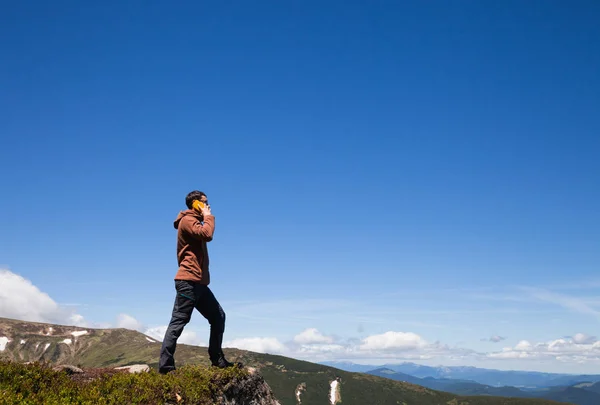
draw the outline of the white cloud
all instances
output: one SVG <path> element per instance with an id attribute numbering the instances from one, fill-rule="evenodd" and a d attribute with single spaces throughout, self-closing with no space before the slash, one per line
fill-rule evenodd
<path id="1" fill-rule="evenodd" d="M 473 350 L 453 348 L 438 342 L 428 343 L 420 336 L 411 332 L 399 332 L 391 331 L 378 335 L 373 335 L 361 340 L 357 339 L 352 339 L 335 343 L 333 338 L 322 335 L 316 328 L 309 328 L 296 335 L 290 342 L 282 343 L 275 338 L 259 337 L 236 339 L 225 344 L 228 347 L 237 347 L 243 349 L 260 352 L 280 353 L 290 357 L 299 358 L 311 361 L 338 360 L 342 359 L 355 361 L 364 360 L 383 359 L 387 361 L 402 360 L 419 360 L 441 358 L 459 360 L 478 355 Z M 319 341 L 324 343 L 313 343 Z"/>
<path id="2" fill-rule="evenodd" d="M 0 269 L 0 317 L 10 318 L 28 321 L 54 323 L 72 325 L 82 325 L 85 321 L 82 315 L 74 313 L 72 309 L 61 306 L 54 301 L 48 294 L 43 292 L 30 281 L 17 274 L 7 270 Z"/>
<path id="3" fill-rule="evenodd" d="M 391 350 L 389 349 L 398 350 L 414 350 L 424 348 L 427 344 L 427 342 L 417 334 L 410 332 L 399 332 L 389 331 L 383 334 L 370 336 L 364 339 L 363 340 L 361 345 L 359 346 L 360 350 Z"/>
<path id="4" fill-rule="evenodd" d="M 302 345 L 298 350 L 299 353 L 309 355 L 336 355 L 340 354 L 349 353 L 350 349 L 346 346 L 338 344 L 312 344 L 310 345 Z"/>
<path id="5" fill-rule="evenodd" d="M 116 323 L 98 322 L 89 322 L 80 314 L 75 312 L 71 305 L 58 305 L 48 294 L 43 292 L 29 280 L 8 270 L 0 269 L 0 317 L 10 318 L 27 321 L 51 323 L 83 327 L 110 328 L 116 327 L 142 331 L 145 326 L 131 315 L 122 313 L 117 316 Z M 204 343 L 192 332 L 185 332 L 180 340 L 184 343 L 200 345 Z"/>
<path id="6" fill-rule="evenodd" d="M 178 340 L 179 343 L 198 346 L 207 346 L 207 345 L 206 341 L 201 338 L 196 332 L 187 330 L 189 331 L 184 330 L 184 331 Z M 162 338 L 161 336 L 161 340 L 162 342 Z"/>
<path id="7" fill-rule="evenodd" d="M 531 343 L 529 341 L 525 340 L 521 340 L 515 347 L 514 350 L 519 351 L 526 351 L 531 349 L 532 347 Z"/>
<path id="8" fill-rule="evenodd" d="M 526 340 L 523 340 L 513 347 L 506 347 L 500 352 L 487 353 L 485 357 L 500 359 L 538 359 L 555 360 L 563 362 L 582 363 L 594 361 L 600 361 L 600 342 L 593 337 L 582 334 L 577 334 L 571 338 L 561 338 L 545 342 L 536 343 L 534 344 Z"/>
<path id="9" fill-rule="evenodd" d="M 133 317 L 127 314 L 122 313 L 117 316 L 117 327 L 120 328 L 124 328 L 133 330 L 142 331 L 143 327 L 142 323 Z"/>
<path id="10" fill-rule="evenodd" d="M 224 347 L 236 348 L 261 353 L 283 353 L 287 351 L 287 347 L 276 338 L 251 337 L 253 338 L 244 338 L 236 339 L 223 343 Z"/>
<path id="11" fill-rule="evenodd" d="M 552 341 L 547 344 L 547 350 L 549 351 L 558 352 L 562 352 L 568 349 L 573 343 L 574 342 L 568 341 L 565 339 L 557 339 Z"/>
<path id="12" fill-rule="evenodd" d="M 524 359 L 532 357 L 531 355 L 525 352 L 513 351 L 503 351 L 501 352 L 494 353 L 490 353 L 489 352 L 488 357 L 496 359 Z"/>
<path id="13" fill-rule="evenodd" d="M 299 334 L 295 336 L 293 340 L 297 343 L 306 345 L 315 344 L 328 344 L 333 342 L 333 337 L 325 336 L 319 332 L 316 328 L 308 328 Z"/>
<path id="14" fill-rule="evenodd" d="M 167 329 L 167 326 L 157 326 L 159 327 L 154 327 L 146 329 L 143 333 L 148 336 L 152 337 L 152 338 L 162 342 L 163 339 Z M 184 331 L 185 333 L 185 328 Z"/>
<path id="15" fill-rule="evenodd" d="M 87 322 L 82 315 L 78 314 L 72 314 L 69 318 L 69 323 L 72 325 L 81 327 L 85 327 L 87 326 Z"/>
<path id="16" fill-rule="evenodd" d="M 184 330 L 178 340 L 178 343 L 199 346 L 207 346 L 207 343 L 197 335 L 197 333 L 193 331 L 184 329 Z M 143 333 L 148 336 L 149 336 L 158 341 L 162 342 L 167 329 L 167 325 L 155 327 L 147 328 Z"/>
<path id="17" fill-rule="evenodd" d="M 594 336 L 590 336 L 583 333 L 578 333 L 573 336 L 573 342 L 576 344 L 592 344 L 597 341 L 596 337 Z"/>

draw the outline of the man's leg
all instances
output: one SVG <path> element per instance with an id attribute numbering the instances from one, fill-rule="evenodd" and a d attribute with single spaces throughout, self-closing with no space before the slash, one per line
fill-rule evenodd
<path id="1" fill-rule="evenodd" d="M 167 373 L 175 369 L 175 363 L 174 356 L 176 348 L 177 340 L 180 336 L 185 326 L 190 320 L 195 304 L 195 297 L 193 285 L 191 282 L 176 280 L 175 283 L 177 293 L 174 304 L 171 319 L 164 337 L 161 349 L 159 364 L 159 373 Z"/>
<path id="2" fill-rule="evenodd" d="M 208 286 L 201 285 L 203 286 L 197 286 L 198 290 L 198 298 L 196 302 L 196 308 L 208 321 L 210 325 L 210 333 L 209 346 L 208 350 L 210 359 L 213 365 L 218 365 L 219 361 L 225 360 L 222 350 L 222 343 L 226 317 L 225 313 L 212 292 Z"/>

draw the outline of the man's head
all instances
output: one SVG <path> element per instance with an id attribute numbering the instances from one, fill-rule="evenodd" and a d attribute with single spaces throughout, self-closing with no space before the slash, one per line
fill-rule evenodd
<path id="1" fill-rule="evenodd" d="M 186 196 L 186 205 L 189 209 L 193 209 L 192 208 L 193 201 L 197 200 L 202 202 L 206 204 L 208 201 L 206 194 L 201 191 L 195 190 L 191 192 Z"/>

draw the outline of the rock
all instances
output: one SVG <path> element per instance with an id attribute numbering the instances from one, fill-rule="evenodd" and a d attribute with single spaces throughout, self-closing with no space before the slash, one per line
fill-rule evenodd
<path id="1" fill-rule="evenodd" d="M 224 387 L 223 395 L 217 403 L 219 405 L 280 405 L 280 403 L 275 399 L 270 387 L 259 373 L 254 369 L 249 369 L 250 373 L 248 377 L 233 380 Z"/>
<path id="2" fill-rule="evenodd" d="M 136 373 L 147 372 L 151 371 L 149 365 L 145 364 L 137 364 L 133 365 L 125 366 L 114 368 L 117 370 L 126 370 L 130 373 Z"/>
<path id="3" fill-rule="evenodd" d="M 77 367 L 70 365 L 61 365 L 53 367 L 54 372 L 55 371 L 64 371 L 69 375 L 82 373 L 85 372 L 81 369 Z"/>

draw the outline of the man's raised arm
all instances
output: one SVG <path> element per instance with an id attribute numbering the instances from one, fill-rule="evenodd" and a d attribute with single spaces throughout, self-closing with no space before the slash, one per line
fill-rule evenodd
<path id="1" fill-rule="evenodd" d="M 189 231 L 191 235 L 197 238 L 208 242 L 212 240 L 213 238 L 215 227 L 215 217 L 211 215 L 204 216 L 204 224 L 195 218 L 190 222 L 190 227 Z"/>
<path id="2" fill-rule="evenodd" d="M 204 224 L 195 217 L 189 217 L 190 219 L 186 225 L 188 225 L 186 230 L 194 237 L 207 242 L 211 241 L 213 238 L 215 226 L 215 217 L 211 214 L 210 206 L 206 205 L 202 210 L 204 220 Z"/>

